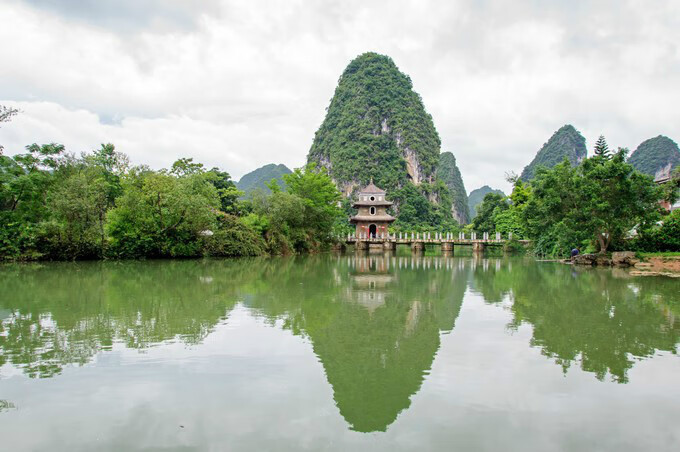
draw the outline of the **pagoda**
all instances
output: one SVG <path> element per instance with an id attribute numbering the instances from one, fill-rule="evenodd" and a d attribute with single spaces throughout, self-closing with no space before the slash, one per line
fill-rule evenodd
<path id="1" fill-rule="evenodd" d="M 352 206 L 358 210 L 356 215 L 350 218 L 350 222 L 356 224 L 356 237 L 368 237 L 373 238 L 386 236 L 388 233 L 388 226 L 396 219 L 387 213 L 386 209 L 394 203 L 386 200 L 386 192 L 374 185 L 372 179 L 369 185 L 359 191 L 358 199 Z"/>

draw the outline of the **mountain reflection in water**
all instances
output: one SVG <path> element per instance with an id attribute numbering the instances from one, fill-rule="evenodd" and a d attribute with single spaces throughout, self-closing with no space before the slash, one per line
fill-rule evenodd
<path id="1" fill-rule="evenodd" d="M 225 321 L 238 304 L 269 323 L 308 339 L 324 370 L 337 407 L 351 429 L 361 432 L 385 431 L 411 403 L 433 366 L 442 335 L 453 331 L 467 293 L 481 294 L 485 302 L 511 311 L 510 332 L 527 323 L 533 327 L 531 344 L 566 371 L 574 364 L 604 381 L 609 373 L 614 382 L 625 383 L 636 360 L 652 357 L 658 350 L 675 353 L 680 335 L 678 281 L 655 278 L 631 279 L 626 274 L 505 258 L 462 258 L 456 257 L 351 254 L 264 259 L 74 263 L 7 265 L 0 267 L 0 379 L 4 368 L 15 368 L 32 378 L 56 377 L 69 365 L 86 365 L 98 354 L 112 349 L 117 343 L 139 351 L 173 341 L 197 346 Z"/>

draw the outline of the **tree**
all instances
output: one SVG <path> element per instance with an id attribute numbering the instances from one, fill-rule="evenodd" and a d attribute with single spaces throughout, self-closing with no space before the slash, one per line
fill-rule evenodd
<path id="1" fill-rule="evenodd" d="M 5 122 L 9 122 L 13 116 L 15 116 L 18 112 L 18 110 L 14 108 L 0 105 L 0 124 Z M 1 156 L 3 151 L 3 147 L 1 144 L 0 146 L 0 154 Z"/>
<path id="2" fill-rule="evenodd" d="M 293 173 L 282 175 L 287 188 L 287 192 L 302 199 L 305 206 L 305 220 L 306 228 L 320 241 L 327 242 L 330 238 L 335 220 L 342 214 L 338 204 L 342 196 L 327 173 L 317 170 L 316 165 L 312 163 L 301 169 L 296 169 Z"/>
<path id="3" fill-rule="evenodd" d="M 609 149 L 604 136 L 600 135 L 595 145 L 594 150 L 594 155 L 603 158 L 607 159 L 611 157 Z"/>
<path id="4" fill-rule="evenodd" d="M 535 241 L 536 250 L 542 254 L 565 255 L 575 246 L 589 244 L 604 254 L 612 243 L 622 243 L 627 234 L 637 225 L 649 224 L 658 217 L 658 202 L 662 192 L 654 184 L 651 177 L 635 171 L 633 167 L 625 162 L 626 150 L 622 149 L 610 159 L 605 160 L 598 156 L 587 159 L 575 169 L 566 161 L 550 170 L 540 170 L 531 185 L 532 193 L 523 214 L 528 236 Z"/>
<path id="5" fill-rule="evenodd" d="M 581 208 L 585 213 L 582 217 L 582 226 L 593 235 L 601 253 L 605 253 L 612 242 L 621 241 L 635 225 L 658 216 L 658 202 L 661 196 L 660 190 L 655 185 L 651 177 L 638 172 L 630 165 L 625 162 L 626 150 L 621 148 L 610 160 L 602 163 L 594 159 L 587 159 L 579 169 L 580 182 Z"/>
<path id="6" fill-rule="evenodd" d="M 54 180 L 54 171 L 57 167 L 63 155 L 64 149 L 63 145 L 53 143 L 41 146 L 34 144 L 26 147 L 28 152 L 10 157 L 0 155 L 0 258 L 16 258 L 35 248 L 35 233 L 36 225 L 47 218 L 48 214 L 46 206 L 47 193 Z"/>
<path id="7" fill-rule="evenodd" d="M 510 208 L 504 196 L 497 193 L 487 193 L 482 202 L 477 208 L 477 213 L 472 222 L 474 230 L 480 233 L 487 232 L 492 233 L 496 231 L 496 226 L 495 217 Z"/>
<path id="8" fill-rule="evenodd" d="M 107 214 L 107 232 L 110 238 L 110 248 L 113 255 L 119 257 L 197 256 L 202 254 L 201 243 L 202 234 L 215 229 L 219 202 L 217 190 L 210 182 L 207 174 L 196 172 L 179 177 L 162 171 L 158 173 L 143 170 L 131 172 L 124 181 L 124 194 L 117 201 L 117 206 Z"/>
<path id="9" fill-rule="evenodd" d="M 214 167 L 207 173 L 211 176 L 210 181 L 217 190 L 220 198 L 220 207 L 223 212 L 231 214 L 239 214 L 241 210 L 239 204 L 239 197 L 243 196 L 243 192 L 237 189 L 229 174 Z"/>

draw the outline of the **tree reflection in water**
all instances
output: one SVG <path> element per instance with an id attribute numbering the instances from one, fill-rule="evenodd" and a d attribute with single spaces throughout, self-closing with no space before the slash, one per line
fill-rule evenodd
<path id="1" fill-rule="evenodd" d="M 507 303 L 512 316 L 511 329 L 526 323 L 533 327 L 531 344 L 566 370 L 575 362 L 602 381 L 609 372 L 616 382 L 627 382 L 627 372 L 637 359 L 652 356 L 658 349 L 675 353 L 680 333 L 677 281 L 656 278 L 630 279 L 627 273 L 574 268 L 505 258 L 474 258 L 348 254 L 265 259 L 75 263 L 61 264 L 7 265 L 0 268 L 0 365 L 12 365 L 34 379 L 57 376 L 67 364 L 88 364 L 98 352 L 120 345 L 141 350 L 171 341 L 198 345 L 240 303 L 271 325 L 280 325 L 294 334 L 308 338 L 325 371 L 339 411 L 351 428 L 359 432 L 384 431 L 406 409 L 429 373 L 444 334 L 453 330 L 468 288 L 482 295 L 487 304 Z"/>

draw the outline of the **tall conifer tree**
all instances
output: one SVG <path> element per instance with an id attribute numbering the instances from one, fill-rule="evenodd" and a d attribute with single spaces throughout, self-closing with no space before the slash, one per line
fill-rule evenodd
<path id="1" fill-rule="evenodd" d="M 594 155 L 597 156 L 609 159 L 611 157 L 605 137 L 602 135 L 600 135 L 595 145 L 594 150 Z"/>

